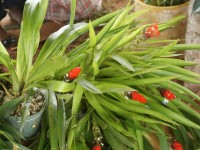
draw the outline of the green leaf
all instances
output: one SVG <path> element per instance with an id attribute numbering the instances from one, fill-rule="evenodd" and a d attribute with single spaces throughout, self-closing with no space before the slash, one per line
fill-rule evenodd
<path id="1" fill-rule="evenodd" d="M 46 108 L 43 113 L 41 129 L 41 132 L 39 141 L 37 150 L 43 150 L 45 146 L 46 143 L 45 143 L 47 131 L 48 126 L 47 121 L 48 123 L 48 113 Z"/>
<path id="2" fill-rule="evenodd" d="M 76 6 L 76 0 L 72 0 L 71 3 L 70 16 L 70 26 L 73 26 L 75 18 Z"/>
<path id="3" fill-rule="evenodd" d="M 122 144 L 131 147 L 129 148 L 133 148 L 133 143 L 135 142 L 132 138 L 128 138 L 113 128 L 114 127 L 109 126 L 106 128 L 107 132 L 108 132 L 114 137 L 115 137 L 116 142 L 118 142 Z"/>
<path id="4" fill-rule="evenodd" d="M 66 132 L 65 130 L 66 126 L 65 128 L 66 120 L 65 108 L 64 101 L 61 99 L 59 99 L 58 102 L 58 118 L 57 116 L 58 120 L 58 126 L 57 124 L 58 134 L 59 136 L 58 137 L 59 141 L 58 139 L 59 143 L 59 148 L 60 150 L 64 150 L 65 148 L 65 132 Z"/>
<path id="5" fill-rule="evenodd" d="M 123 66 L 129 70 L 135 72 L 135 71 L 131 63 L 125 59 L 125 58 L 118 55 L 112 55 L 111 58 L 112 58 L 122 65 Z"/>
<path id="6" fill-rule="evenodd" d="M 124 21 L 124 17 L 127 16 L 130 10 L 133 9 L 133 6 L 129 7 L 131 6 L 127 6 L 124 11 L 120 14 L 114 23 L 111 28 L 111 30 L 116 29 L 121 23 L 123 19 Z"/>
<path id="7" fill-rule="evenodd" d="M 160 148 L 163 150 L 169 150 L 170 148 L 169 149 L 169 144 L 167 140 L 168 140 L 167 136 L 164 134 L 160 134 L 158 135 L 160 143 Z"/>
<path id="8" fill-rule="evenodd" d="M 42 0 L 44 1 L 36 0 L 27 0 L 24 7 L 23 20 L 21 24 L 20 36 L 19 37 L 17 52 L 17 56 L 16 69 L 17 75 L 19 78 L 20 83 L 24 83 L 23 82 L 29 75 L 32 67 L 32 63 L 34 55 L 38 47 L 39 43 L 40 28 L 43 22 L 45 15 L 46 10 L 48 5 L 48 0 Z M 38 17 L 38 14 L 40 14 L 40 17 Z"/>
<path id="9" fill-rule="evenodd" d="M 82 79 L 78 79 L 77 82 L 79 84 L 87 90 L 92 92 L 95 93 L 99 94 L 102 93 L 97 87 L 94 86 L 96 85 L 94 85 L 90 82 L 86 80 Z"/>
<path id="10" fill-rule="evenodd" d="M 72 81 L 72 83 L 68 83 L 61 81 L 53 80 L 49 80 L 51 81 L 42 81 L 35 84 L 33 84 L 26 89 L 28 89 L 32 87 L 44 88 L 47 89 L 52 90 L 58 92 L 69 92 L 73 90 L 74 90 L 75 85 Z"/>
<path id="11" fill-rule="evenodd" d="M 91 20 L 88 25 L 89 25 L 89 32 L 90 44 L 90 48 L 94 48 L 96 45 L 96 38 L 94 29 L 92 25 Z"/>
<path id="12" fill-rule="evenodd" d="M 106 44 L 101 47 L 101 49 L 103 53 L 101 56 L 101 57 L 98 61 L 99 66 L 111 52 L 112 53 L 117 47 L 117 44 L 123 36 L 125 32 L 126 30 L 127 32 L 127 28 L 126 28 L 124 29 L 123 30 L 119 32 L 115 35 L 108 41 L 106 41 Z"/>
<path id="13" fill-rule="evenodd" d="M 83 92 L 85 93 L 87 99 L 90 104 L 97 112 L 105 122 L 113 127 L 120 132 L 127 136 L 129 136 L 129 133 L 121 126 L 119 125 L 121 124 L 116 123 L 106 112 L 104 109 L 99 103 L 93 94 L 92 94 L 87 91 Z"/>
<path id="14" fill-rule="evenodd" d="M 123 82 L 124 84 L 129 86 L 134 85 L 138 85 L 136 86 L 141 85 L 145 85 L 150 84 L 157 83 L 169 80 L 174 79 L 180 76 L 165 76 L 163 77 L 148 78 L 140 79 L 135 80 L 137 79 L 124 80 Z"/>
<path id="15" fill-rule="evenodd" d="M 13 99 L 1 105 L 0 106 L 0 120 L 4 119 L 10 115 L 10 113 L 12 113 L 17 106 L 24 100 L 24 97 L 20 97 L 20 98 Z"/>
<path id="16" fill-rule="evenodd" d="M 71 149 L 73 145 L 73 142 L 77 141 L 74 139 L 75 135 L 75 129 L 74 127 L 76 123 L 76 118 L 77 114 L 82 98 L 84 89 L 81 85 L 77 84 L 75 88 L 73 99 L 72 104 L 72 115 L 71 113 L 72 119 L 70 127 L 70 130 L 67 142 L 68 148 Z"/>
<path id="17" fill-rule="evenodd" d="M 55 93 L 53 91 L 49 91 L 49 97 L 48 106 L 48 110 L 49 126 L 49 136 L 51 145 L 51 149 L 58 149 L 58 130 L 57 115 L 58 117 L 57 113 L 58 109 L 57 108 L 57 101 Z"/>
<path id="18" fill-rule="evenodd" d="M 200 11 L 200 1 L 199 0 L 195 0 L 193 4 L 192 13 L 199 13 Z"/>
<path id="19" fill-rule="evenodd" d="M 200 129 L 200 126 L 197 124 L 193 122 L 187 118 L 181 115 L 176 113 L 171 110 L 160 105 L 155 103 L 149 103 L 149 106 L 154 110 L 160 111 L 159 112 L 164 114 L 168 117 L 173 119 L 175 121 L 188 126 L 191 127 L 198 129 Z"/>
<path id="20" fill-rule="evenodd" d="M 31 100 L 33 99 L 33 95 L 32 97 L 31 95 L 27 97 L 25 101 L 25 105 L 22 111 L 23 111 L 21 118 L 20 131 L 20 133 L 21 135 L 25 124 L 26 119 L 27 120 L 29 108 L 31 104 Z"/>
<path id="21" fill-rule="evenodd" d="M 9 55 L 8 51 L 6 49 L 3 45 L 1 41 L 0 42 L 0 52 L 4 54 Z"/>
<path id="22" fill-rule="evenodd" d="M 62 68 L 66 65 L 67 59 L 66 57 L 62 56 L 58 56 L 54 57 L 44 62 L 38 67 L 37 68 L 33 67 L 33 69 L 31 73 L 31 74 L 27 80 L 27 83 L 25 84 L 31 83 L 46 77 L 53 76 L 53 73 L 60 68 Z"/>
<path id="23" fill-rule="evenodd" d="M 95 86 L 101 91 L 102 91 L 102 93 L 117 92 L 129 91 L 133 91 L 133 88 L 131 88 L 127 86 L 121 84 L 111 83 L 99 83 Z"/>

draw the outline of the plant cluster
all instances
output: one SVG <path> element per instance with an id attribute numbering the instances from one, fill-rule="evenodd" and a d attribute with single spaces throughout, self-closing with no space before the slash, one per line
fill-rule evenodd
<path id="1" fill-rule="evenodd" d="M 144 0 L 144 3 L 155 6 L 173 6 L 183 4 L 189 1 L 187 0 Z"/>
<path id="2" fill-rule="evenodd" d="M 8 73 L 1 74 L 0 78 L 9 81 L 13 86 L 15 99 L 0 106 L 0 134 L 1 132 L 0 145 L 0 149 L 24 149 L 41 150 L 48 149 L 73 150 L 77 149 L 84 150 L 99 150 L 103 149 L 110 150 L 130 150 L 134 149 L 143 150 L 152 150 L 153 148 L 151 141 L 152 136 L 156 137 L 162 150 L 169 150 L 172 146 L 174 149 L 183 148 L 187 150 L 199 148 L 200 129 L 199 122 L 200 116 L 193 108 L 200 110 L 200 107 L 194 101 L 194 99 L 200 101 L 200 97 L 183 86 L 173 81 L 176 80 L 195 83 L 199 84 L 199 74 L 187 70 L 182 67 L 194 65 L 196 63 L 177 59 L 176 50 L 196 49 L 200 49 L 200 45 L 183 45 L 177 44 L 178 40 L 173 41 L 169 40 L 165 46 L 153 46 L 152 43 L 164 41 L 155 41 L 151 40 L 154 36 L 159 36 L 161 31 L 177 22 L 181 18 L 177 18 L 161 24 L 145 25 L 140 25 L 134 21 L 137 17 L 148 11 L 144 10 L 136 12 L 131 12 L 133 6 L 128 6 L 124 9 L 113 12 L 91 22 L 73 24 L 73 12 L 75 12 L 75 1 L 72 1 L 72 19 L 70 23 L 51 35 L 46 41 L 35 61 L 33 59 L 39 44 L 39 30 L 45 16 L 37 14 L 44 14 L 48 3 L 48 0 L 28 0 L 25 5 L 22 27 L 19 41 L 17 60 L 12 60 L 9 56 L 4 47 L 0 43 L 0 62 L 8 68 Z M 34 142 L 29 146 L 26 147 L 21 144 L 21 138 L 20 134 L 6 122 L 6 118 L 21 101 L 25 97 L 30 94 L 33 87 L 48 89 L 47 97 L 48 101 L 43 116 L 41 133 L 33 138 Z M 80 36 L 88 32 L 90 36 L 79 45 L 69 52 L 65 53 L 67 46 Z M 101 30 L 96 33 L 95 29 L 98 26 L 102 26 Z M 166 127 L 170 130 L 172 134 L 165 132 Z M 188 104 L 193 105 L 192 109 Z"/>

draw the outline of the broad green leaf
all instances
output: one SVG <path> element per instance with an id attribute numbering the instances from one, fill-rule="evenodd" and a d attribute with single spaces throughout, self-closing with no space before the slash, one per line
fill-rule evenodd
<path id="1" fill-rule="evenodd" d="M 8 51 L 6 49 L 3 45 L 1 41 L 0 42 L 0 52 L 4 54 L 9 55 Z"/>
<path id="2" fill-rule="evenodd" d="M 138 85 L 136 86 L 141 85 L 145 85 L 150 84 L 157 83 L 161 82 L 166 81 L 177 78 L 178 77 L 180 76 L 165 76 L 163 77 L 148 78 L 140 79 L 136 79 L 138 80 L 134 79 L 126 80 L 123 81 L 124 85 L 130 86 L 134 85 Z"/>
<path id="3" fill-rule="evenodd" d="M 169 144 L 167 140 L 167 138 L 165 134 L 160 134 L 158 135 L 160 143 L 160 148 L 163 150 L 169 150 L 170 148 L 169 149 Z"/>
<path id="4" fill-rule="evenodd" d="M 58 56 L 53 58 L 52 58 L 46 61 L 41 64 L 40 65 L 39 67 L 35 68 L 33 66 L 33 69 L 30 76 L 29 77 L 26 82 L 28 83 L 26 84 L 39 80 L 43 78 L 49 77 L 50 75 L 50 77 L 54 75 L 53 73 L 60 68 L 64 67 L 65 66 L 67 62 L 67 58 L 63 56 Z"/>
<path id="5" fill-rule="evenodd" d="M 167 58 L 155 58 L 150 61 L 154 63 L 155 62 L 159 62 L 159 64 L 163 63 L 164 65 L 165 63 L 177 66 L 185 66 L 196 65 L 196 63 L 191 61 L 181 60 L 181 59 Z"/>
<path id="6" fill-rule="evenodd" d="M 19 90 L 19 85 L 20 87 L 19 83 L 19 80 L 17 75 L 15 71 L 15 68 L 10 57 L 8 57 L 10 56 L 5 54 L 1 52 L 0 53 L 0 63 L 4 65 L 8 70 L 12 80 L 11 79 L 13 87 L 15 93 L 16 92 Z"/>
<path id="7" fill-rule="evenodd" d="M 75 18 L 76 6 L 76 0 L 72 0 L 71 3 L 70 16 L 70 26 L 73 27 Z"/>
<path id="8" fill-rule="evenodd" d="M 107 24 L 97 35 L 97 43 L 106 35 L 104 34 L 108 34 L 107 33 L 115 20 L 115 16 L 121 12 L 122 12 L 122 10 L 118 10 L 118 11 L 113 12 L 103 16 L 98 19 L 96 19 L 96 20 L 92 22 L 93 27 L 95 27 L 110 20 L 109 24 L 108 22 Z M 70 56 L 78 54 L 82 51 L 83 51 L 85 47 L 88 43 L 83 43 L 83 45 L 80 45 L 82 46 L 76 48 L 72 51 L 71 51 L 66 55 Z M 86 26 L 87 27 L 83 27 L 85 28 L 81 30 L 81 32 L 79 31 L 78 35 L 80 35 L 80 34 L 85 32 L 88 31 L 88 27 Z"/>
<path id="9" fill-rule="evenodd" d="M 16 130 L 13 126 L 8 123 L 4 122 L 3 121 L 0 125 L 1 130 L 6 132 L 12 135 L 12 136 L 18 144 L 19 142 L 20 144 L 21 139 L 25 140 L 20 134 L 18 130 Z"/>
<path id="10" fill-rule="evenodd" d="M 61 81 L 53 80 L 49 80 L 51 81 L 42 81 L 35 84 L 33 84 L 26 89 L 28 89 L 33 87 L 42 88 L 48 89 L 51 90 L 58 92 L 69 92 L 73 90 L 74 90 L 75 85 L 72 81 L 72 83 L 68 83 Z"/>
<path id="11" fill-rule="evenodd" d="M 116 46 L 119 41 L 123 36 L 125 32 L 126 30 L 127 32 L 127 28 L 124 29 L 115 35 L 108 41 L 107 40 L 107 44 L 103 45 L 101 48 L 102 52 L 103 52 L 101 57 L 98 61 L 99 66 L 103 61 L 104 61 L 106 57 L 116 49 Z"/>
<path id="12" fill-rule="evenodd" d="M 142 10 L 138 10 L 133 13 L 131 13 L 125 16 L 123 20 L 122 22 L 121 20 L 120 26 L 126 25 L 131 23 L 140 16 L 143 15 L 143 14 L 148 12 L 149 11 L 151 10 L 145 9 Z"/>
<path id="13" fill-rule="evenodd" d="M 133 6 L 127 6 L 124 11 L 120 14 L 114 23 L 111 28 L 111 30 L 115 29 L 119 26 L 122 21 L 123 19 L 124 21 L 124 17 L 127 16 L 130 10 L 133 9 Z"/>
<path id="14" fill-rule="evenodd" d="M 16 66 L 17 76 L 19 77 L 19 81 L 22 82 L 29 76 L 30 71 L 32 67 L 32 63 L 34 55 L 37 49 L 39 44 L 39 40 L 40 28 L 43 22 L 45 15 L 46 10 L 48 5 L 48 0 L 42 0 L 44 1 L 36 0 L 27 0 L 24 7 L 23 20 L 21 24 L 20 36 L 19 37 L 17 52 L 17 59 Z M 38 14 L 40 14 L 40 17 L 38 17 Z"/>
<path id="15" fill-rule="evenodd" d="M 174 45 L 173 49 L 174 51 L 185 50 L 200 50 L 200 45 L 198 44 L 176 44 L 178 45 Z"/>
<path id="16" fill-rule="evenodd" d="M 142 26 L 138 28 L 138 29 L 134 31 L 130 34 L 125 36 L 119 41 L 118 40 L 117 47 L 118 48 L 119 48 L 123 46 L 131 41 L 135 38 L 137 37 L 135 36 L 138 36 L 145 28 L 145 26 Z"/>
<path id="17" fill-rule="evenodd" d="M 124 149 L 122 150 L 128 150 L 124 144 L 119 141 L 116 141 L 116 137 L 115 136 L 110 133 L 112 132 L 109 132 L 109 130 L 107 128 L 103 130 L 103 134 L 104 134 L 106 140 L 112 148 L 113 150 L 122 149 L 120 150 Z"/>
<path id="18" fill-rule="evenodd" d="M 22 110 L 21 122 L 20 127 L 20 133 L 21 135 L 25 124 L 26 119 L 27 121 L 28 114 L 32 99 L 33 99 L 33 96 L 31 95 L 25 98 L 25 103 L 24 101 L 25 105 L 24 108 Z"/>
<path id="19" fill-rule="evenodd" d="M 24 97 L 20 97 L 20 98 L 13 99 L 9 101 L 4 103 L 5 104 L 0 105 L 0 120 L 4 119 L 10 115 L 10 113 L 12 113 L 17 106 L 24 100 Z"/>
<path id="20" fill-rule="evenodd" d="M 49 91 L 49 97 L 48 106 L 48 110 L 49 126 L 49 136 L 51 145 L 51 149 L 58 149 L 58 137 L 59 137 L 58 133 L 58 129 L 57 114 L 58 109 L 57 108 L 57 99 L 55 93 L 53 91 Z"/>
<path id="21" fill-rule="evenodd" d="M 127 136 L 129 136 L 129 133 L 121 126 L 112 120 L 111 118 L 106 112 L 103 107 L 102 107 L 94 96 L 94 95 L 90 93 L 87 91 L 85 91 L 84 94 L 85 94 L 87 99 L 90 104 L 97 112 L 105 122 L 106 122 L 120 132 Z"/>
<path id="22" fill-rule="evenodd" d="M 79 84 L 87 90 L 92 92 L 95 93 L 99 94 L 102 93 L 97 87 L 94 86 L 96 85 L 94 85 L 90 82 L 86 80 L 82 79 L 78 79 L 77 82 Z"/>
<path id="23" fill-rule="evenodd" d="M 143 140 L 142 131 L 138 130 L 136 130 L 136 134 L 139 148 L 139 150 L 144 150 L 144 146 L 142 145 L 144 145 Z"/>
<path id="24" fill-rule="evenodd" d="M 131 71 L 135 72 L 135 71 L 131 63 L 128 62 L 125 58 L 118 55 L 112 55 L 111 58 L 112 58 L 126 68 Z"/>
<path id="25" fill-rule="evenodd" d="M 85 128 L 87 124 L 90 120 L 91 114 L 93 111 L 93 110 L 91 107 L 85 115 L 84 113 L 84 115 L 75 126 L 76 127 L 75 130 L 75 138 L 78 138 L 83 132 L 83 131 Z"/>
<path id="26" fill-rule="evenodd" d="M 101 83 L 103 84 L 99 83 L 95 86 L 101 91 L 102 91 L 102 93 L 117 92 L 129 91 L 133 91 L 133 89 L 127 86 L 121 84 L 111 83 Z"/>
<path id="27" fill-rule="evenodd" d="M 183 116 L 172 111 L 171 110 L 160 105 L 155 103 L 149 103 L 149 106 L 154 110 L 159 111 L 159 112 L 164 114 L 168 117 L 173 119 L 175 121 L 188 126 L 191 127 L 198 129 L 200 129 L 200 126 L 199 125 L 195 123 Z"/>
<path id="28" fill-rule="evenodd" d="M 77 84 L 75 88 L 74 94 L 72 102 L 72 112 L 71 117 L 72 115 L 72 120 L 70 126 L 70 130 L 69 135 L 67 140 L 67 144 L 69 149 L 72 149 L 73 145 L 73 144 L 76 140 L 74 139 L 75 135 L 75 129 L 74 127 L 76 123 L 76 118 L 78 111 L 82 98 L 84 90 L 84 89 L 81 85 Z"/>
<path id="29" fill-rule="evenodd" d="M 143 115 L 139 115 L 133 112 L 128 111 L 120 107 L 115 104 L 112 103 L 114 102 L 109 102 L 107 98 L 105 101 L 105 97 L 95 96 L 99 103 L 106 108 L 115 113 L 116 113 L 121 116 L 125 119 L 128 120 L 126 119 L 133 121 L 137 120 L 146 122 L 150 123 L 161 124 L 169 126 L 171 126 L 165 122 L 162 121 L 157 119 L 148 117 Z M 174 121 L 173 124 L 176 124 Z M 143 107 L 145 107 L 144 105 L 143 103 Z"/>
<path id="30" fill-rule="evenodd" d="M 59 144 L 59 148 L 60 150 L 64 150 L 65 148 L 65 132 L 66 134 L 65 130 L 66 126 L 65 128 L 66 120 L 65 108 L 64 101 L 62 99 L 58 99 L 58 117 L 57 115 L 58 121 L 57 127 L 58 131 L 58 137 L 59 141 L 58 139 Z"/>
<path id="31" fill-rule="evenodd" d="M 127 137 L 123 135 L 112 127 L 110 126 L 109 125 L 106 129 L 109 133 L 110 131 L 110 134 L 114 137 L 116 138 L 114 139 L 124 145 L 129 146 L 131 148 L 133 148 L 133 144 L 135 141 L 131 138 L 127 138 Z"/>
<path id="32" fill-rule="evenodd" d="M 92 48 L 96 47 L 96 37 L 94 29 L 92 25 L 91 20 L 88 25 L 89 25 L 89 30 L 90 44 L 90 48 Z"/>
<path id="33" fill-rule="evenodd" d="M 179 109 L 183 110 L 188 113 L 199 119 L 200 119 L 200 117 L 199 113 L 189 106 L 190 105 L 183 102 L 180 100 L 175 100 L 171 102 L 176 105 Z"/>
<path id="34" fill-rule="evenodd" d="M 41 130 L 40 137 L 37 150 L 43 150 L 45 146 L 46 143 L 45 143 L 47 131 L 48 123 L 47 125 L 48 119 L 48 113 L 46 108 L 43 113 L 42 121 L 41 126 Z"/>

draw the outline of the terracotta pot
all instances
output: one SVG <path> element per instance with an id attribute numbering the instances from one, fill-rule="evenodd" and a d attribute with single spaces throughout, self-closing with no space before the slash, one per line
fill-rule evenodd
<path id="1" fill-rule="evenodd" d="M 149 5 L 148 5 L 143 2 L 145 0 L 134 0 L 135 4 L 135 11 L 137 11 L 145 9 L 149 9 L 149 11 L 141 16 L 138 20 L 142 20 L 144 24 L 146 24 L 151 23 L 149 24 L 156 23 L 162 23 L 167 21 L 177 16 L 182 15 L 186 16 L 186 18 L 179 23 L 174 26 L 174 27 L 167 29 L 160 34 L 159 39 L 179 39 L 184 40 L 185 38 L 186 30 L 186 26 L 188 11 L 189 2 L 184 3 L 184 4 L 173 6 L 164 7 L 160 7 Z"/>

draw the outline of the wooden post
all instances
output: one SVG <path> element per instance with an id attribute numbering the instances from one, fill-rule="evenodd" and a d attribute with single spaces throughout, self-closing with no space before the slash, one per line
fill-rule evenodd
<path id="1" fill-rule="evenodd" d="M 190 0 L 188 15 L 187 27 L 186 36 L 186 44 L 200 44 L 200 13 L 195 14 L 191 14 L 192 12 L 192 7 L 194 3 L 194 0 Z M 193 50 L 191 51 L 186 51 L 185 54 L 185 60 L 193 61 L 197 63 L 198 63 L 198 65 L 190 67 L 188 67 L 186 68 L 194 72 L 199 73 L 200 73 L 200 53 L 199 49 L 198 51 Z M 183 85 L 199 95 L 200 97 L 200 84 L 183 83 L 185 84 Z"/>

